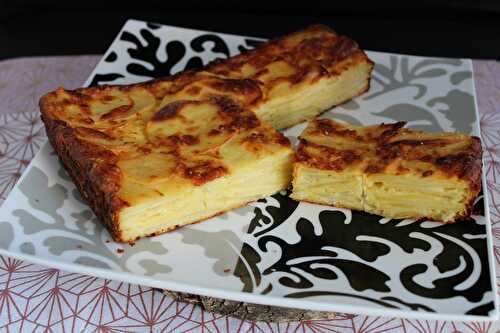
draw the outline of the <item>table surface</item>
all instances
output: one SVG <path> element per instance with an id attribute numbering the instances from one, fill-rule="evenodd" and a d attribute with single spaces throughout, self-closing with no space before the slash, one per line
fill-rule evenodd
<path id="1" fill-rule="evenodd" d="M 196 306 L 176 301 L 152 288 L 82 275 L 33 264 L 0 255 L 0 332 L 92 332 L 96 331 L 117 332 L 332 332 L 473 332 L 477 333 L 500 332 L 500 320 L 495 322 L 471 323 L 375 317 L 352 314 L 337 314 L 333 319 L 283 323 L 248 322 L 207 312 Z M 101 57 L 96 55 L 22 58 L 0 61 L 0 205 L 45 140 L 45 134 L 38 113 L 37 101 L 41 95 L 60 86 L 75 88 L 80 86 Z M 494 238 L 495 265 L 498 273 L 500 264 L 500 62 L 490 61 L 473 61 L 479 107 L 490 203 L 491 220 Z M 497 285 L 500 278 L 497 273 Z"/>

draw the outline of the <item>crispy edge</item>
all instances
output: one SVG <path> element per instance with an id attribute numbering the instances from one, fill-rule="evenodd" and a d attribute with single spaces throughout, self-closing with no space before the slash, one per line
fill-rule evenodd
<path id="1" fill-rule="evenodd" d="M 120 169 L 116 165 L 116 155 L 102 147 L 79 139 L 75 134 L 75 130 L 62 121 L 52 118 L 50 101 L 53 93 L 49 93 L 41 98 L 39 105 L 49 141 L 56 151 L 62 164 L 72 179 L 78 190 L 99 219 L 103 222 L 110 232 L 113 239 L 118 242 L 125 242 L 122 237 L 119 221 L 119 213 L 122 208 L 128 206 L 128 203 L 122 200 L 116 195 L 120 187 L 122 176 Z"/>
<path id="2" fill-rule="evenodd" d="M 473 211 L 474 203 L 482 188 L 482 173 L 483 169 L 481 140 L 475 136 L 470 137 L 473 141 L 471 149 L 473 158 L 466 161 L 463 166 L 463 173 L 461 179 L 467 183 L 469 187 L 469 196 L 466 200 L 465 209 L 462 214 L 457 214 L 452 222 L 470 217 Z M 484 208 L 488 210 L 488 207 Z"/>

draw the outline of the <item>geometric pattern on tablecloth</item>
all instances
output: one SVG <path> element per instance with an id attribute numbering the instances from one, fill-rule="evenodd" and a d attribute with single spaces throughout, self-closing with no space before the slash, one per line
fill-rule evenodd
<path id="1" fill-rule="evenodd" d="M 500 322 L 486 323 L 470 323 L 389 318 L 342 314 L 327 320 L 316 320 L 281 323 L 248 322 L 203 311 L 200 307 L 177 301 L 151 288 L 61 271 L 0 255 L 0 332 L 218 332 L 430 332 L 499 332 Z M 98 56 L 32 58 L 9 60 L 0 63 L 0 205 L 44 140 L 44 133 L 38 114 L 36 102 L 41 95 L 61 85 L 70 88 L 79 87 L 98 60 Z M 488 186 L 490 197 L 490 207 L 497 273 L 500 268 L 500 64 L 493 61 L 474 61 L 475 80 L 477 89 Z M 500 278 L 497 274 L 497 285 Z"/>

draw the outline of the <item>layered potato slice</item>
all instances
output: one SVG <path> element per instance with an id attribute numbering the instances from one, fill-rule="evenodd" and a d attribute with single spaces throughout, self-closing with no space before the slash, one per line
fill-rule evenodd
<path id="1" fill-rule="evenodd" d="M 242 107 L 246 98 L 251 99 L 251 93 L 238 102 L 222 93 L 205 96 L 197 100 L 182 99 L 165 103 L 142 85 L 88 88 L 74 91 L 59 89 L 42 99 L 43 118 L 52 144 L 81 193 L 110 231 L 114 239 L 121 242 L 132 241 L 143 236 L 154 235 L 191 223 L 199 221 L 274 193 L 287 187 L 291 180 L 293 153 L 288 139 L 269 125 L 260 121 L 253 112 Z"/>
<path id="2" fill-rule="evenodd" d="M 359 210 L 392 218 L 408 218 L 452 222 L 470 215 L 474 201 L 481 189 L 481 144 L 478 138 L 462 134 L 448 133 L 428 133 L 406 129 L 403 122 L 363 127 L 338 123 L 328 119 L 312 120 L 302 134 L 294 165 L 292 198 L 305 201 Z"/>

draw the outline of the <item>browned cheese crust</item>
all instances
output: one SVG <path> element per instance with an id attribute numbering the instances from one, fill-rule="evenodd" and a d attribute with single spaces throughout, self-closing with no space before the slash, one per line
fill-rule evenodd
<path id="1" fill-rule="evenodd" d="M 102 221 L 109 231 L 114 239 L 120 241 L 120 236 L 119 224 L 116 223 L 118 211 L 128 204 L 116 196 L 120 186 L 122 174 L 116 164 L 116 155 L 98 145 L 80 139 L 75 135 L 74 130 L 63 122 L 46 117 L 42 115 L 42 120 L 44 121 L 48 138 L 50 142 L 55 149 L 63 165 L 79 191 L 96 215 Z M 42 100 L 41 107 L 47 102 Z"/>
<path id="2" fill-rule="evenodd" d="M 339 35 L 329 28 L 322 25 L 314 25 L 304 30 L 296 32 L 277 39 L 272 40 L 252 50 L 226 60 L 215 61 L 206 67 L 206 71 L 225 77 L 243 79 L 241 78 L 251 79 L 263 86 L 265 91 L 270 91 L 275 86 L 284 81 L 297 84 L 305 80 L 312 83 L 324 77 L 339 75 L 343 71 L 361 62 L 369 62 L 373 68 L 374 64 L 359 47 L 356 42 L 345 36 Z M 292 71 L 287 76 L 273 77 L 272 68 L 267 67 L 270 63 L 274 63 L 278 60 L 281 65 Z M 345 59 L 349 59 L 350 63 L 344 63 Z"/>

